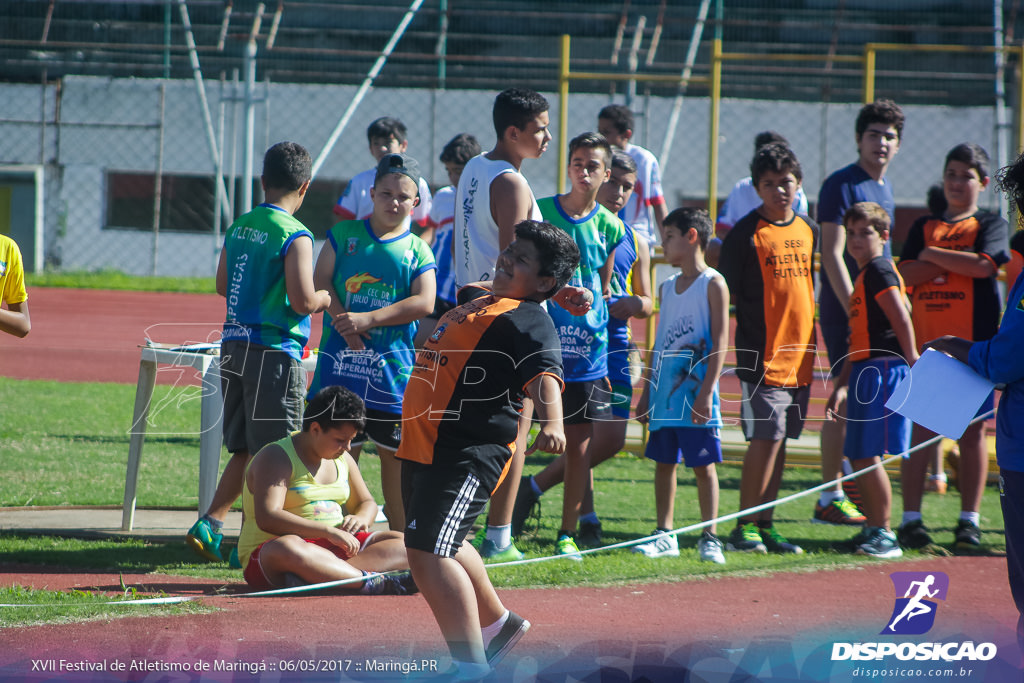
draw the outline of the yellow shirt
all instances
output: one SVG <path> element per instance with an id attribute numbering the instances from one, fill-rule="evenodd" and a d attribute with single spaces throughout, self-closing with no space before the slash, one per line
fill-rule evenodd
<path id="1" fill-rule="evenodd" d="M 27 300 L 27 294 L 24 284 L 24 273 L 21 253 L 16 243 L 9 237 L 0 234 L 0 301 L 10 304 L 18 304 Z"/>
<path id="2" fill-rule="evenodd" d="M 338 475 L 336 481 L 330 484 L 321 484 L 316 481 L 295 452 L 291 435 L 274 443 L 285 451 L 291 461 L 292 471 L 284 503 L 284 510 L 304 518 L 335 526 L 342 522 L 344 515 L 343 507 L 350 495 L 347 461 L 342 456 L 334 460 Z M 238 545 L 239 560 L 244 568 L 247 564 L 251 554 L 260 544 L 278 537 L 260 529 L 255 520 L 253 495 L 247 484 L 243 486 L 243 522 Z"/>

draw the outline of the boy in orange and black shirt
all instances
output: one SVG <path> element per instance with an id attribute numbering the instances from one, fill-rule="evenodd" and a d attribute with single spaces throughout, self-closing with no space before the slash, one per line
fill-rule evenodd
<path id="1" fill-rule="evenodd" d="M 515 239 L 498 257 L 491 282 L 465 286 L 459 294 L 470 301 L 445 313 L 418 355 L 403 400 L 403 438 L 395 457 L 403 461 L 402 485 L 406 514 L 405 540 L 413 577 L 436 617 L 454 660 L 454 677 L 470 681 L 485 676 L 530 627 L 529 622 L 505 609 L 493 588 L 477 550 L 463 539 L 508 470 L 515 446 L 524 398 L 532 399 L 542 429 L 527 454 L 537 450 L 558 454 L 564 451 L 566 442 L 562 422 L 562 359 L 556 330 L 542 303 L 563 287 L 579 264 L 580 251 L 568 234 L 548 223 L 526 220 L 515 225 Z"/>
<path id="2" fill-rule="evenodd" d="M 791 205 L 803 175 L 795 153 L 778 143 L 761 146 L 751 164 L 752 181 L 763 204 L 736 223 L 722 244 L 719 269 L 726 279 L 736 311 L 737 325 L 735 339 L 737 370 L 743 389 L 741 420 L 748 446 L 741 475 L 740 510 L 745 510 L 777 498 L 785 459 L 785 440 L 800 436 L 808 403 L 815 353 L 813 257 L 818 239 L 818 226 L 811 220 L 794 212 Z M 773 508 L 740 518 L 727 543 L 729 551 L 803 553 L 801 548 L 782 537 L 773 526 Z"/>
<path id="3" fill-rule="evenodd" d="M 989 182 L 987 152 L 976 144 L 964 143 L 953 148 L 946 156 L 942 184 L 948 208 L 941 214 L 923 217 L 911 226 L 901 256 L 899 269 L 908 287 L 912 287 L 912 317 L 917 343 L 921 346 L 945 334 L 976 342 L 991 339 L 998 329 L 1002 301 L 997 288 L 998 268 L 1008 261 L 1008 226 L 1005 219 L 978 209 L 978 198 Z M 958 488 L 961 494 L 961 515 L 955 531 L 954 550 L 968 554 L 980 552 L 979 509 L 987 477 L 988 457 L 984 421 L 978 421 L 970 425 L 959 441 L 960 459 Z M 937 442 L 912 454 L 903 463 L 901 475 L 904 515 L 897 535 L 903 547 L 919 549 L 933 544 L 920 513 L 927 463 L 936 456 L 941 444 Z M 933 433 L 915 424 L 914 444 L 933 438 Z M 994 403 L 991 395 L 978 414 L 992 410 Z"/>

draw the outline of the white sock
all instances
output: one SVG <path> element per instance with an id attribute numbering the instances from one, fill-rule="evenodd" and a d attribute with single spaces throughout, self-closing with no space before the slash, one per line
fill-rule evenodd
<path id="1" fill-rule="evenodd" d="M 838 501 L 843 499 L 846 495 L 841 491 L 825 490 L 820 493 L 819 502 L 822 507 L 826 507 L 834 501 Z"/>
<path id="2" fill-rule="evenodd" d="M 941 472 L 943 473 L 930 475 L 930 478 L 933 480 L 948 482 L 948 478 L 945 472 Z"/>
<path id="3" fill-rule="evenodd" d="M 919 521 L 923 519 L 920 511 L 905 511 L 903 514 L 901 526 L 915 521 Z"/>
<path id="4" fill-rule="evenodd" d="M 505 610 L 504 614 L 495 622 L 481 629 L 484 646 L 485 650 L 507 621 L 510 614 L 509 610 Z"/>
<path id="5" fill-rule="evenodd" d="M 511 543 L 511 524 L 500 526 L 494 526 L 488 525 L 486 532 L 486 539 L 492 541 L 499 550 L 508 547 Z"/>
<path id="6" fill-rule="evenodd" d="M 980 526 L 980 512 L 971 512 L 961 511 L 960 516 L 960 520 L 970 521 L 974 526 Z"/>

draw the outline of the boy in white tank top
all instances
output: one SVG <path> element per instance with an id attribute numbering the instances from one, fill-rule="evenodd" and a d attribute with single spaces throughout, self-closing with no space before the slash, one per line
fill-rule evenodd
<path id="1" fill-rule="evenodd" d="M 657 526 L 650 541 L 634 546 L 632 551 L 650 557 L 673 557 L 679 555 L 678 538 L 672 534 L 677 465 L 682 461 L 694 471 L 702 520 L 706 522 L 718 516 L 719 487 L 716 466 L 722 459 L 719 429 L 722 425 L 718 384 L 728 346 L 728 288 L 723 277 L 705 263 L 704 252 L 712 235 L 710 216 L 703 210 L 686 208 L 673 211 L 665 218 L 663 247 L 667 262 L 681 270 L 662 284 L 659 294 L 660 309 L 654 349 L 636 410 L 637 420 L 649 425 L 650 433 L 645 456 L 656 462 L 655 483 Z M 715 535 L 716 525 L 710 524 L 696 542 L 700 560 L 724 565 L 723 542 Z"/>

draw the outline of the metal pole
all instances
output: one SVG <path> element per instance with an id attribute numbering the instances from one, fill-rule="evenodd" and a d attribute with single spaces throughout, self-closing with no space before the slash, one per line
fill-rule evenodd
<path id="1" fill-rule="evenodd" d="M 245 134 L 243 152 L 243 180 L 241 200 L 242 211 L 249 211 L 252 207 L 253 179 L 254 147 L 254 133 L 255 101 L 254 93 L 255 81 L 255 69 L 257 48 L 255 40 L 251 40 L 247 43 L 243 67 L 245 72 L 244 91 L 245 123 Z"/>
<path id="2" fill-rule="evenodd" d="M 218 164 L 220 153 L 217 148 L 210 109 L 207 99 L 195 41 L 185 0 L 178 0 L 179 9 L 185 33 L 185 38 L 189 53 L 189 57 L 197 93 L 200 103 L 209 150 L 214 166 Z M 232 220 L 231 208 L 225 201 L 220 207 L 228 221 Z"/>
<path id="3" fill-rule="evenodd" d="M 559 99 L 559 132 L 557 162 L 558 166 L 556 174 L 557 194 L 565 194 L 565 170 L 567 166 L 567 155 L 566 138 L 568 126 L 568 109 L 570 61 L 570 34 L 562 34 L 560 48 Z"/>
<path id="4" fill-rule="evenodd" d="M 218 155 L 215 171 L 215 177 L 214 190 L 215 194 L 214 203 L 213 228 L 213 263 L 215 271 L 219 261 L 219 253 L 221 246 L 222 213 L 217 209 L 221 204 L 224 195 L 223 174 L 223 155 Z M 221 89 L 220 93 L 218 125 L 218 149 L 223 150 L 226 118 L 226 110 L 224 93 L 225 85 L 225 79 L 222 71 L 220 85 Z"/>
<path id="5" fill-rule="evenodd" d="M 710 6 L 711 0 L 702 0 L 692 34 L 682 74 L 683 82 L 674 102 L 662 147 L 658 156 L 662 169 L 668 166 L 669 154 L 674 141 L 675 133 L 680 117 L 687 85 L 692 73 Z"/>
<path id="6" fill-rule="evenodd" d="M 161 82 L 159 90 L 159 114 L 158 137 L 156 166 L 152 225 L 153 231 L 151 262 L 151 275 L 156 276 L 158 268 L 159 238 L 160 219 L 162 208 L 162 174 L 164 143 L 165 111 L 165 100 L 166 82 Z"/>
<path id="7" fill-rule="evenodd" d="M 709 147 L 708 205 L 708 211 L 710 215 L 712 225 L 714 225 L 717 215 L 717 177 L 719 150 L 718 140 L 719 136 L 721 85 L 722 53 L 722 39 L 716 38 L 712 43 L 711 101 Z"/>
<path id="8" fill-rule="evenodd" d="M 1004 32 L 1002 0 L 993 0 L 993 33 L 995 50 L 995 88 L 996 144 L 995 157 L 997 162 L 995 168 L 999 169 L 1008 165 L 1010 160 L 1010 125 L 1006 103 L 1005 73 Z M 1004 194 L 1000 192 L 994 192 L 995 197 L 998 203 L 998 211 L 1001 216 L 1007 216 L 1008 203 Z"/>
<path id="9" fill-rule="evenodd" d="M 362 83 L 354 97 L 328 139 L 312 166 L 312 177 L 316 176 L 319 170 L 325 162 L 327 157 L 376 78 L 379 74 L 400 39 L 423 3 L 423 0 L 414 0 L 380 55 Z"/>

